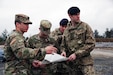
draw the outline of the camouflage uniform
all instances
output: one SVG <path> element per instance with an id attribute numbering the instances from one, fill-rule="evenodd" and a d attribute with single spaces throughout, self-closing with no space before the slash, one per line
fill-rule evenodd
<path id="1" fill-rule="evenodd" d="M 62 41 L 62 36 L 64 31 L 67 26 L 68 21 L 69 23 L 68 19 L 64 18 L 59 22 L 60 27 L 55 29 L 53 32 L 51 32 L 50 36 L 55 39 L 58 43 L 60 46 Z"/>
<path id="2" fill-rule="evenodd" d="M 36 57 L 38 52 L 39 52 L 39 54 L 43 56 L 45 55 L 45 51 L 44 52 L 44 53 L 40 51 L 42 50 L 36 49 L 26 48 L 25 45 L 25 39 L 23 35 L 24 34 L 16 30 L 13 30 L 13 31 L 9 36 L 6 41 L 4 47 L 5 51 L 4 49 L 6 59 L 5 68 L 5 75 L 31 75 L 29 69 L 28 70 L 29 66 L 28 66 L 29 64 L 27 63 L 29 59 Z M 29 20 L 28 16 L 22 14 L 18 14 L 18 16 L 17 14 L 15 20 L 18 20 L 18 22 L 22 21 L 21 22 L 32 24 L 31 23 Z M 42 55 L 43 53 L 44 55 Z"/>
<path id="3" fill-rule="evenodd" d="M 95 45 L 95 40 L 93 36 L 93 33 L 91 29 L 88 24 L 81 21 L 79 23 L 74 26 L 74 24 L 72 27 L 71 21 L 68 25 L 63 35 L 62 45 L 61 43 L 62 50 L 66 51 L 67 57 L 73 53 L 75 53 L 77 58 L 75 59 L 77 60 L 75 60 L 71 62 L 71 61 L 67 63 L 69 67 L 70 73 L 73 73 L 70 75 L 95 75 L 94 72 L 93 64 L 93 60 L 90 54 L 90 52 L 94 49 Z M 69 50 L 66 50 L 67 49 Z"/>
<path id="4" fill-rule="evenodd" d="M 55 29 L 53 32 L 51 32 L 50 36 L 55 39 L 58 43 L 60 46 L 62 41 L 62 36 L 65 29 L 67 27 L 68 19 L 64 18 L 59 22 L 60 27 Z M 62 62 L 57 63 L 57 68 L 56 75 L 69 75 L 69 72 L 68 67 L 66 63 L 66 61 Z"/>
<path id="5" fill-rule="evenodd" d="M 28 43 L 29 43 L 29 47 L 34 48 L 41 48 L 39 47 L 43 48 L 47 46 L 52 45 L 59 49 L 59 45 L 58 44 L 54 39 L 49 37 L 49 36 L 45 38 L 41 37 L 40 36 L 40 32 L 39 34 L 33 35 L 33 36 L 29 38 Z M 34 75 L 54 75 L 52 73 L 53 69 L 56 69 L 52 67 L 54 66 L 51 66 L 54 64 L 50 64 L 48 65 L 47 65 L 43 68 L 38 68 L 40 67 L 36 68 L 33 68 L 35 67 L 31 66 L 31 70 L 33 74 Z M 49 35 L 50 34 L 50 30 L 51 26 L 52 25 L 48 24 L 49 21 L 41 20 L 47 22 L 47 23 L 43 24 L 45 23 L 41 23 L 40 26 L 41 29 L 42 27 L 41 32 L 43 32 Z M 43 59 L 41 56 L 38 60 L 42 61 Z M 33 59 L 31 60 L 30 61 L 31 64 L 32 60 L 35 60 Z"/>
<path id="6" fill-rule="evenodd" d="M 6 61 L 5 66 L 5 75 L 14 75 L 12 74 L 19 75 L 28 75 L 28 71 L 29 73 L 28 68 L 29 68 L 28 65 L 30 64 L 27 64 L 28 60 L 32 58 L 36 57 L 37 53 L 39 50 L 35 49 L 26 48 L 25 45 L 25 40 L 24 42 L 25 39 L 22 34 L 23 33 L 19 33 L 19 32 L 14 30 L 11 34 L 7 39 L 5 45 L 4 49 L 5 47 L 5 55 L 7 63 Z"/>
<path id="7" fill-rule="evenodd" d="M 61 32 L 59 28 L 57 28 L 52 32 L 51 32 L 50 36 L 55 39 L 58 43 L 60 45 L 62 41 L 62 37 L 63 33 Z"/>
<path id="8" fill-rule="evenodd" d="M 68 69 L 68 65 L 67 67 L 65 60 L 64 62 L 61 62 L 57 63 L 57 68 L 56 75 L 70 75 L 67 73 L 69 73 Z M 58 43 L 60 46 L 62 41 L 62 36 L 63 34 L 58 27 L 57 29 L 56 27 L 55 31 L 53 31 L 50 35 L 51 37 L 55 39 Z"/>

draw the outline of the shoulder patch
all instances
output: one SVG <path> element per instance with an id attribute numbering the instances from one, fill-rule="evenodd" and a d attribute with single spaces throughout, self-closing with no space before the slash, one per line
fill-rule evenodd
<path id="1" fill-rule="evenodd" d="M 17 39 L 13 39 L 10 43 L 11 46 L 16 40 Z"/>

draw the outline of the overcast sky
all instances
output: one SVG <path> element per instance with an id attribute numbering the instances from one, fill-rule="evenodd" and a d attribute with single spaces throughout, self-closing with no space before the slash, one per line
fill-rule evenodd
<path id="1" fill-rule="evenodd" d="M 0 0 L 0 36 L 5 29 L 10 33 L 15 27 L 14 23 L 15 15 L 16 14 L 20 13 L 25 14 L 30 16 L 30 20 L 34 23 L 33 24 L 29 26 L 29 28 L 28 32 L 23 35 L 28 36 L 30 36 L 38 33 L 39 32 L 39 28 L 40 22 L 42 19 L 46 19 L 52 22 L 52 27 L 51 31 L 52 31 L 56 28 L 59 27 L 59 21 L 63 18 L 68 18 L 70 20 L 67 14 L 68 7 L 69 8 L 73 6 L 76 6 L 80 8 L 81 12 L 81 20 L 89 24 L 93 30 L 97 29 L 101 35 L 106 31 L 106 28 L 113 28 L 113 0 Z"/>

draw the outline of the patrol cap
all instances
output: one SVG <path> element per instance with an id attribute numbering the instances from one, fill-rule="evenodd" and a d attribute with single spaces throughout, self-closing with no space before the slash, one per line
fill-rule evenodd
<path id="1" fill-rule="evenodd" d="M 73 15 L 77 15 L 77 13 L 80 13 L 80 9 L 77 7 L 70 7 L 68 10 L 68 14 Z"/>
<path id="2" fill-rule="evenodd" d="M 59 25 L 60 23 L 60 26 L 67 26 L 68 20 L 69 19 L 64 18 L 60 21 Z"/>
<path id="3" fill-rule="evenodd" d="M 50 29 L 52 25 L 50 21 L 46 20 L 41 20 L 40 25 L 40 27 L 41 31 L 47 34 L 51 33 L 50 32 Z"/>
<path id="4" fill-rule="evenodd" d="M 15 17 L 15 22 L 20 22 L 28 24 L 32 24 L 32 22 L 28 19 L 30 19 L 29 16 L 22 14 L 16 14 Z"/>

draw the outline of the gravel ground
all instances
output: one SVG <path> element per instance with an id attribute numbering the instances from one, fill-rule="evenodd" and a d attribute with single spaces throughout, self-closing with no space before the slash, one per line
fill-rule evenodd
<path id="1" fill-rule="evenodd" d="M 113 58 L 95 58 L 94 61 L 95 61 L 94 66 L 96 71 L 96 75 L 113 75 Z"/>
<path id="2" fill-rule="evenodd" d="M 99 47 L 98 49 L 94 49 L 91 54 L 92 54 L 92 56 L 94 59 L 94 66 L 96 73 L 96 75 L 113 75 L 113 50 L 106 48 L 103 49 L 103 48 L 100 49 Z"/>

